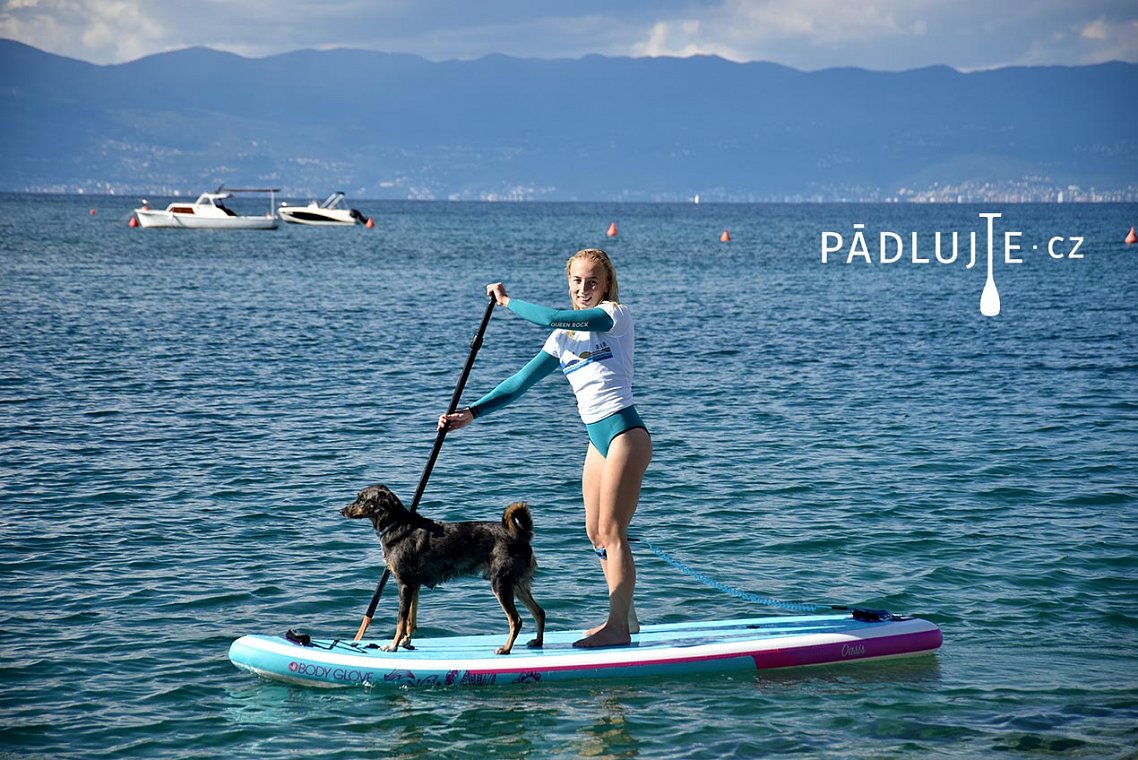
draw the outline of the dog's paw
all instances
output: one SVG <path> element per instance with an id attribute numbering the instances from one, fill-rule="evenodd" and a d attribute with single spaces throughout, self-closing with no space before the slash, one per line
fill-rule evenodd
<path id="1" fill-rule="evenodd" d="M 527 648 L 543 648 L 543 639 L 539 638 L 535 638 L 527 642 Z"/>
<path id="2" fill-rule="evenodd" d="M 384 645 L 380 647 L 382 651 L 387 652 L 394 652 L 398 650 L 398 646 L 387 644 L 389 645 Z"/>
<path id="3" fill-rule="evenodd" d="M 495 653 L 499 655 L 508 655 L 512 652 L 510 647 L 502 646 L 495 650 Z"/>
<path id="4" fill-rule="evenodd" d="M 408 650 L 409 651 L 413 651 L 415 650 L 415 646 L 414 646 L 409 642 L 407 642 L 402 645 L 404 649 Z"/>

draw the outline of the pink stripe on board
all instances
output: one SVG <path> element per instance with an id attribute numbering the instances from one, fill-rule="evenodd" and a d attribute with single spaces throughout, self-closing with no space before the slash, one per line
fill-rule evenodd
<path id="1" fill-rule="evenodd" d="M 608 663 L 593 662 L 576 665 L 537 665 L 532 672 L 544 673 L 618 669 L 656 668 L 693 663 L 720 661 L 751 656 L 757 669 L 765 669 L 827 663 L 928 651 L 939 648 L 942 642 L 942 633 L 937 627 L 930 630 L 907 634 L 861 639 L 817 645 L 768 650 L 750 653 L 742 652 L 658 659 L 634 660 L 629 659 Z M 465 671 L 472 675 L 516 675 L 521 671 L 516 667 L 476 668 Z"/>
<path id="2" fill-rule="evenodd" d="M 942 635 L 940 629 L 935 629 L 903 635 L 861 639 L 805 647 L 769 650 L 752 654 L 757 670 L 827 663 L 928 651 L 941 647 Z"/>

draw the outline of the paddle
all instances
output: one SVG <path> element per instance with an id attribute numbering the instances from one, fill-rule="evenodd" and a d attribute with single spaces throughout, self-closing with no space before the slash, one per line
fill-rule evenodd
<path id="1" fill-rule="evenodd" d="M 484 334 L 496 303 L 495 297 L 490 296 L 477 333 L 471 343 L 471 349 L 447 410 L 448 415 L 457 410 L 462 393 L 475 359 L 476 355 L 482 344 Z M 410 506 L 410 511 L 416 511 L 435 463 L 437 459 L 447 432 L 445 428 L 438 431 L 433 447 Z M 390 569 L 385 568 L 354 641 L 360 641 L 370 624 L 387 581 L 390 575 Z"/>

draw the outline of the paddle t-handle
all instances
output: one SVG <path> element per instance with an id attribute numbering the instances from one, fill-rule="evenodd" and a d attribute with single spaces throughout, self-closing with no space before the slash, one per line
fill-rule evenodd
<path id="1" fill-rule="evenodd" d="M 478 330 L 471 343 L 471 349 L 448 407 L 447 414 L 453 414 L 457 409 L 476 356 L 483 343 L 483 337 L 496 303 L 494 296 L 490 295 Z M 410 507 L 411 512 L 416 511 L 435 463 L 440 452 L 447 431 L 445 427 L 438 431 L 431 453 L 425 466 L 421 478 Z M 374 615 L 391 570 L 386 567 L 370 602 L 367 611 L 355 636 L 355 641 L 361 640 L 369 626 Z"/>

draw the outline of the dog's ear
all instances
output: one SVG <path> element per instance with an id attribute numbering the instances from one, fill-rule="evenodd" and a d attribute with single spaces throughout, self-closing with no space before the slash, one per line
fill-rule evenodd
<path id="1" fill-rule="evenodd" d="M 385 486 L 380 486 L 380 492 L 376 498 L 386 507 L 390 509 L 405 511 L 405 507 L 399 498 L 395 493 Z"/>

